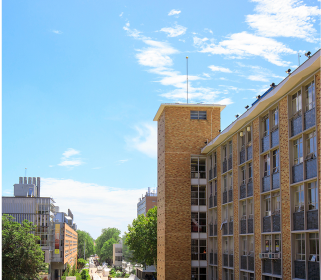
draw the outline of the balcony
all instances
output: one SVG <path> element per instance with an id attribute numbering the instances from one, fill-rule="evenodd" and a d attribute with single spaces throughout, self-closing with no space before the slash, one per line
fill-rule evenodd
<path id="1" fill-rule="evenodd" d="M 270 176 L 266 176 L 262 178 L 262 192 L 270 191 Z"/>
<path id="2" fill-rule="evenodd" d="M 229 255 L 227 254 L 223 254 L 223 266 L 228 267 L 228 261 Z"/>
<path id="3" fill-rule="evenodd" d="M 247 270 L 247 255 L 242 255 L 241 258 L 241 269 Z"/>
<path id="4" fill-rule="evenodd" d="M 210 237 L 214 236 L 213 231 L 213 224 L 209 224 L 209 236 L 212 236 Z"/>
<path id="5" fill-rule="evenodd" d="M 249 215 L 248 224 L 248 233 L 254 233 L 254 226 L 253 215 Z"/>
<path id="6" fill-rule="evenodd" d="M 209 172 L 208 179 L 208 180 L 212 180 L 213 179 L 212 174 L 212 169 L 209 169 L 208 174 Z"/>
<path id="7" fill-rule="evenodd" d="M 240 152 L 240 164 L 244 163 L 246 160 L 245 153 L 245 149 L 243 146 L 243 148 Z"/>
<path id="8" fill-rule="evenodd" d="M 246 198 L 246 185 L 247 184 L 243 183 L 242 184 L 240 187 L 240 199 Z"/>
<path id="9" fill-rule="evenodd" d="M 217 224 L 214 224 L 214 236 L 217 236 Z"/>
<path id="10" fill-rule="evenodd" d="M 229 256 L 229 267 L 233 267 L 233 262 L 234 256 L 235 255 L 231 254 Z"/>
<path id="11" fill-rule="evenodd" d="M 241 228 L 240 233 L 242 234 L 246 234 L 246 228 L 247 222 L 246 217 L 245 217 L 241 219 L 241 223 L 240 224 Z"/>
<path id="12" fill-rule="evenodd" d="M 264 217 L 263 218 L 263 232 L 271 232 L 271 216 L 266 216 Z"/>
<path id="13" fill-rule="evenodd" d="M 294 212 L 293 215 L 293 230 L 304 230 L 304 211 L 299 211 L 301 212 Z"/>
<path id="14" fill-rule="evenodd" d="M 247 197 L 253 196 L 253 183 L 252 179 L 253 178 L 249 179 L 247 186 Z"/>
<path id="15" fill-rule="evenodd" d="M 321 279 L 319 278 L 320 276 L 320 264 L 321 263 L 317 262 L 308 261 L 308 279 Z"/>
<path id="16" fill-rule="evenodd" d="M 215 195 L 214 198 L 214 207 L 218 206 L 217 205 L 217 195 Z"/>
<path id="17" fill-rule="evenodd" d="M 217 265 L 218 261 L 217 263 L 217 253 L 214 253 L 214 265 Z"/>
<path id="18" fill-rule="evenodd" d="M 248 256 L 248 270 L 254 271 L 254 254 L 253 256 L 252 254 Z"/>
<path id="19" fill-rule="evenodd" d="M 262 152 L 264 152 L 270 149 L 270 138 L 268 134 L 267 136 L 263 137 L 262 140 Z"/>
<path id="20" fill-rule="evenodd" d="M 304 118 L 304 123 L 305 129 L 309 129 L 309 128 L 314 126 L 315 124 L 315 108 L 312 108 L 312 109 L 306 112 L 305 111 Z"/>
<path id="21" fill-rule="evenodd" d="M 223 235 L 227 235 L 228 233 L 228 226 L 226 222 L 222 224 L 222 227 Z"/>
<path id="22" fill-rule="evenodd" d="M 307 160 L 306 161 L 306 179 L 308 179 L 312 178 L 317 177 L 317 158 L 315 157 Z"/>
<path id="23" fill-rule="evenodd" d="M 282 274 L 281 272 L 282 270 L 281 259 L 275 259 L 275 261 L 274 259 L 272 263 L 273 265 L 273 274 L 277 275 L 281 275 Z"/>
<path id="24" fill-rule="evenodd" d="M 318 210 L 311 210 L 307 212 L 307 228 L 308 230 L 313 229 L 318 229 Z"/>
<path id="25" fill-rule="evenodd" d="M 228 170 L 231 170 L 232 168 L 232 157 L 229 157 L 228 162 Z"/>
<path id="26" fill-rule="evenodd" d="M 216 178 L 217 176 L 217 169 L 216 164 L 213 168 L 213 172 L 212 175 L 213 173 L 213 178 Z"/>
<path id="27" fill-rule="evenodd" d="M 299 182 L 303 180 L 303 163 L 299 163 L 301 164 L 294 165 L 292 168 L 292 177 L 293 183 Z"/>
<path id="28" fill-rule="evenodd" d="M 212 265 L 214 264 L 214 253 L 210 253 L 210 263 L 209 261 L 210 265 Z"/>
<path id="29" fill-rule="evenodd" d="M 247 160 L 253 159 L 252 158 L 252 147 L 253 146 L 249 145 L 247 147 Z M 250 142 L 249 144 L 251 144 Z"/>
<path id="30" fill-rule="evenodd" d="M 281 231 L 280 222 L 280 213 L 278 210 L 278 212 L 272 215 L 272 230 L 273 232 L 277 232 Z"/>
<path id="31" fill-rule="evenodd" d="M 294 277 L 300 279 L 306 279 L 306 278 L 305 261 L 298 260 L 294 260 Z"/>
<path id="32" fill-rule="evenodd" d="M 273 190 L 281 188 L 280 187 L 280 174 L 278 171 L 272 174 L 272 188 Z"/>
<path id="33" fill-rule="evenodd" d="M 263 270 L 263 273 L 267 273 L 272 274 L 272 260 L 270 259 L 265 259 L 261 262 L 263 262 L 262 266 Z"/>
<path id="34" fill-rule="evenodd" d="M 227 171 L 227 160 L 224 160 L 222 166 L 222 171 L 223 169 L 222 173 L 228 172 Z"/>
<path id="35" fill-rule="evenodd" d="M 223 194 L 223 204 L 227 203 L 227 191 L 224 191 Z"/>
<path id="36" fill-rule="evenodd" d="M 274 130 L 271 133 L 271 147 L 274 147 L 278 145 L 279 143 L 279 130 L 278 128 Z"/>
<path id="37" fill-rule="evenodd" d="M 233 200 L 233 191 L 231 188 L 228 192 L 228 202 L 232 202 Z"/>
<path id="38" fill-rule="evenodd" d="M 229 235 L 233 235 L 233 221 L 230 221 L 229 224 Z"/>
<path id="39" fill-rule="evenodd" d="M 213 198 L 212 193 L 209 197 L 209 208 L 212 208 L 213 206 Z"/>
<path id="40" fill-rule="evenodd" d="M 292 118 L 291 123 L 291 135 L 292 137 L 302 132 L 302 116 L 300 111 L 299 114 L 296 116 Z"/>

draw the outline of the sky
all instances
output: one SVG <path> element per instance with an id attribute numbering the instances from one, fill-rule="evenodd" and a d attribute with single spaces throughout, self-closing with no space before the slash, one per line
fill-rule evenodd
<path id="1" fill-rule="evenodd" d="M 95 238 L 99 236 L 102 228 L 117 227 L 123 232 L 136 216 L 138 198 L 150 188 L 155 189 L 157 185 L 157 127 L 153 119 L 161 103 L 186 103 L 186 69 L 188 56 L 189 90 L 189 103 L 211 103 L 228 105 L 221 113 L 221 129 L 225 128 L 254 101 L 256 96 L 265 92 L 271 83 L 277 84 L 286 77 L 286 70 L 296 68 L 308 58 L 304 55 L 307 51 L 316 52 L 320 47 L 320 1 L 310 0 L 190 1 L 109 1 L 103 0 L 83 1 L 16 1 L 2 0 L 2 196 L 13 196 L 13 184 L 18 183 L 20 176 L 41 177 L 41 196 L 52 196 L 62 212 L 71 209 L 79 229 L 87 231 Z"/>

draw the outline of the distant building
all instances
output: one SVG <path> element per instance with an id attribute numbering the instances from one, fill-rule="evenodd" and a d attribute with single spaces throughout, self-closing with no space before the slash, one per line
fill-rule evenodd
<path id="1" fill-rule="evenodd" d="M 121 267 L 122 265 L 122 240 L 120 240 L 118 244 L 113 244 L 113 266 L 116 267 Z"/>
<path id="2" fill-rule="evenodd" d="M 19 177 L 19 184 L 14 184 L 14 197 L 2 197 L 2 213 L 7 214 L 14 217 L 17 222 L 21 223 L 25 220 L 31 221 L 36 227 L 35 234 L 41 238 L 38 242 L 44 252 L 45 262 L 49 264 L 49 269 L 52 279 L 56 280 L 60 279 L 68 263 L 72 266 L 77 264 L 77 246 L 78 248 L 77 226 L 73 222 L 73 213 L 68 208 L 68 215 L 59 211 L 59 207 L 55 206 L 53 198 L 47 197 L 40 197 L 40 177 Z"/>
<path id="3" fill-rule="evenodd" d="M 139 202 L 137 204 L 137 215 L 138 217 L 141 213 L 142 214 L 146 215 L 149 209 L 154 208 L 152 207 L 157 206 L 157 193 L 155 190 L 152 192 L 151 193 L 150 188 L 149 186 L 148 191 L 144 197 L 142 194 L 142 198 L 139 198 Z"/>

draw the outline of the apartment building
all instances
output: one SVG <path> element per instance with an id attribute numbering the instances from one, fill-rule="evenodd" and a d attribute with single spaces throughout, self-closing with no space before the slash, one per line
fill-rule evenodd
<path id="1" fill-rule="evenodd" d="M 253 279 L 275 280 L 280 279 L 320 279 L 320 216 L 321 136 L 320 49 L 278 85 L 272 84 L 270 89 L 256 100 L 241 116 L 236 116 L 236 120 L 224 130 L 220 131 L 220 108 L 213 105 L 162 104 L 154 119 L 158 122 L 158 278 L 163 279 L 221 279 L 225 280 L 238 279 L 246 280 Z"/>
<path id="2" fill-rule="evenodd" d="M 122 267 L 122 255 L 123 257 L 122 250 L 122 240 L 120 240 L 118 244 L 113 244 L 113 266 L 116 267 Z"/>
<path id="3" fill-rule="evenodd" d="M 137 216 L 139 216 L 141 214 L 147 215 L 146 214 L 148 211 L 149 210 L 155 206 L 157 206 L 157 193 L 155 190 L 151 192 L 150 187 L 148 187 L 148 193 L 147 191 L 144 197 L 142 194 L 142 198 L 139 198 L 139 200 L 137 204 Z"/>

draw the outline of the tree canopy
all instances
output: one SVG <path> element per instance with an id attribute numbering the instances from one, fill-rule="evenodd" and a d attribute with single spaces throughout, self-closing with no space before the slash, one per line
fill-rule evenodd
<path id="1" fill-rule="evenodd" d="M 107 228 L 103 229 L 102 228 L 102 233 L 96 240 L 96 252 L 101 260 L 105 260 L 113 258 L 112 257 L 112 244 L 114 244 L 118 243 L 120 239 L 119 234 L 120 236 L 121 231 L 119 229 L 115 228 Z M 111 258 L 110 255 L 110 245 L 111 247 Z M 110 240 L 113 240 L 107 243 L 106 242 Z"/>
<path id="2" fill-rule="evenodd" d="M 132 262 L 134 261 L 133 257 L 133 253 L 132 250 L 130 250 L 128 245 L 126 243 L 126 235 L 123 235 L 122 240 L 123 246 L 122 250 L 123 254 L 123 260 L 127 262 Z"/>
<path id="3" fill-rule="evenodd" d="M 86 240 L 85 254 L 85 258 L 87 258 L 95 254 L 95 250 L 94 241 L 90 234 L 89 233 L 85 231 L 77 230 L 78 236 L 78 258 L 83 258 L 84 256 L 84 244 Z"/>
<path id="4" fill-rule="evenodd" d="M 44 254 L 40 245 L 36 243 L 40 238 L 31 233 L 35 231 L 36 227 L 33 223 L 26 220 L 21 223 L 15 222 L 13 217 L 4 214 L 2 217 L 2 279 L 15 280 L 21 280 L 38 279 L 38 275 L 45 268 L 44 259 Z"/>
<path id="5" fill-rule="evenodd" d="M 133 258 L 138 262 L 143 263 L 147 265 L 157 265 L 157 207 L 154 207 L 147 212 L 146 216 L 142 215 L 144 214 L 138 216 L 137 219 L 134 219 L 132 225 L 128 225 L 128 231 L 129 232 L 125 233 L 126 237 L 126 243 L 133 252 Z"/>

